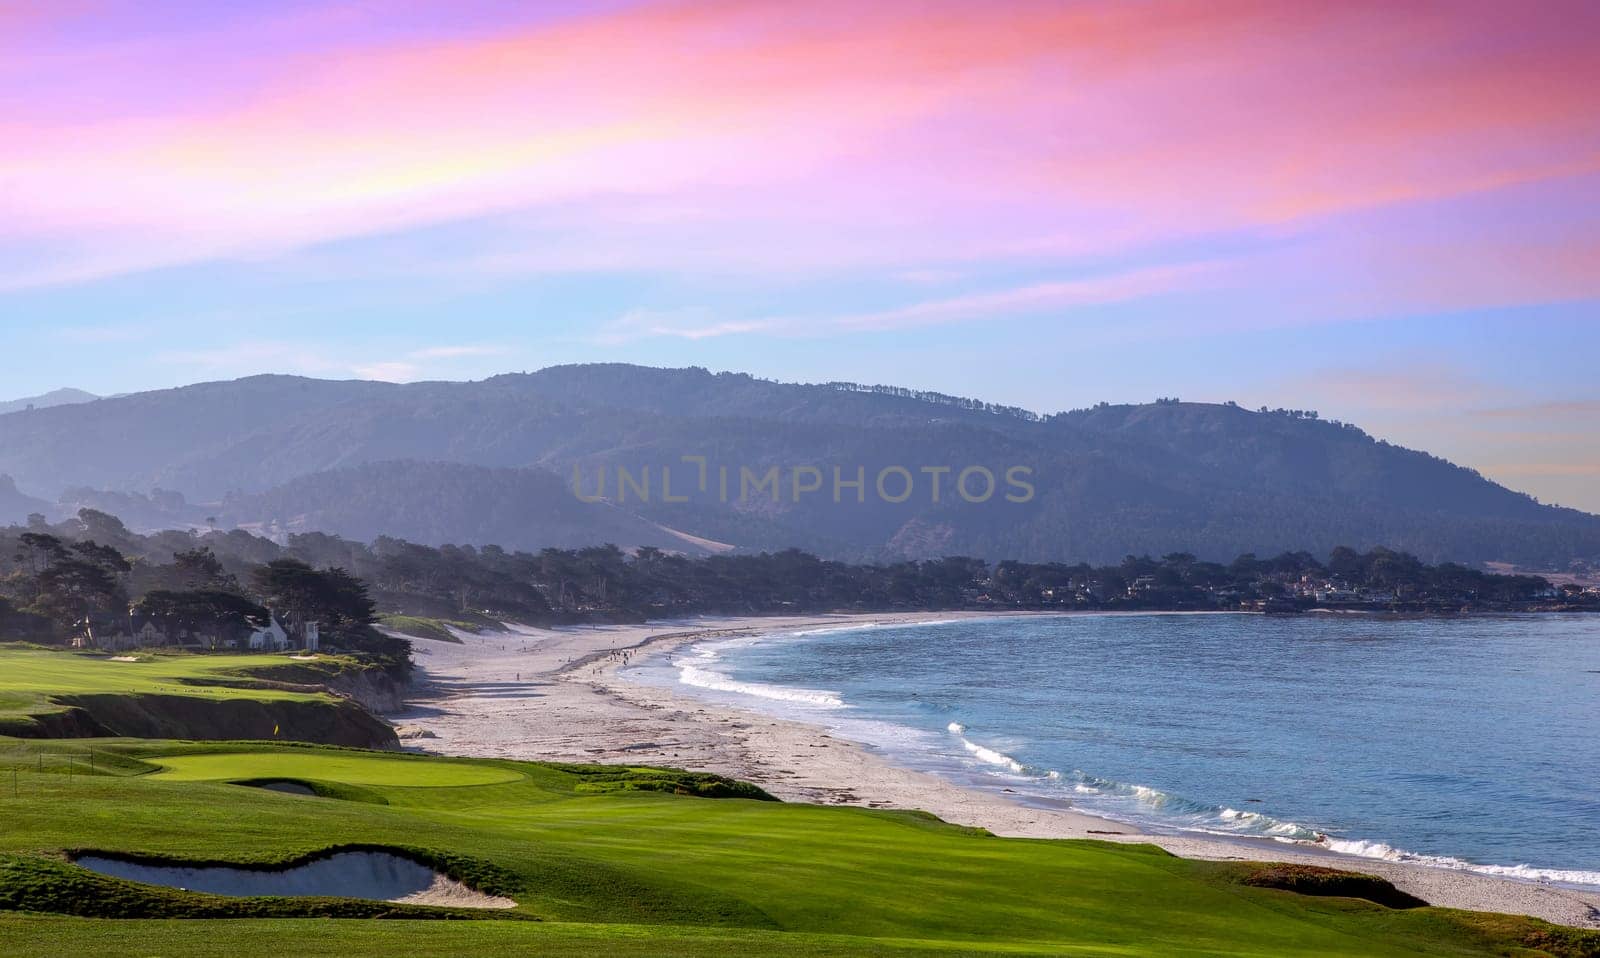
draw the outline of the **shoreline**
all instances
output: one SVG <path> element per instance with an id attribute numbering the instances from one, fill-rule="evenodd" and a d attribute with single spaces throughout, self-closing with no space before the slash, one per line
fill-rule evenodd
<path id="1" fill-rule="evenodd" d="M 405 744 L 429 752 L 535 760 L 659 764 L 712 772 L 752 782 L 785 801 L 927 811 L 953 824 L 978 827 L 1004 837 L 1149 842 L 1182 857 L 1215 860 L 1277 861 L 1336 867 L 1378 875 L 1410 894 L 1444 907 L 1519 913 L 1578 927 L 1600 928 L 1600 889 L 1576 888 L 1417 863 L 1368 858 L 1266 839 L 1157 833 L 1074 809 L 960 784 L 891 761 L 869 745 L 853 742 L 819 725 L 709 701 L 683 691 L 630 681 L 618 673 L 642 653 L 663 654 L 696 642 L 817 628 L 846 628 L 1059 613 L 948 612 L 706 618 L 639 625 L 577 626 L 541 629 L 509 625 L 502 632 L 458 635 L 462 644 L 416 639 L 417 662 L 423 678 L 405 713 L 393 716 Z"/>

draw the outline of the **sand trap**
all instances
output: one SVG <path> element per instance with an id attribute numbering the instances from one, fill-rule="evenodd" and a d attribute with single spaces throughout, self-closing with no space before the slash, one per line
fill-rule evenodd
<path id="1" fill-rule="evenodd" d="M 135 662 L 139 661 L 138 657 L 134 656 L 111 656 L 108 661 L 123 662 Z"/>
<path id="2" fill-rule="evenodd" d="M 74 863 L 100 874 L 141 883 L 232 897 L 334 897 L 376 900 L 407 904 L 496 909 L 516 907 L 515 901 L 478 892 L 418 862 L 387 852 L 345 851 L 285 869 L 165 866 L 132 862 L 95 855 L 80 855 Z"/>
<path id="3" fill-rule="evenodd" d="M 273 781 L 255 784 L 248 786 L 269 791 L 296 795 L 316 797 L 317 793 L 307 785 L 298 782 L 288 781 Z"/>

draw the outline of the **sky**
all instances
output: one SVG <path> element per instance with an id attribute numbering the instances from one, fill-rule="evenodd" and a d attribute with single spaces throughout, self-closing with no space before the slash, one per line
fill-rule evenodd
<path id="1" fill-rule="evenodd" d="M 104 395 L 266 372 L 399 381 L 472 378 L 569 362 L 616 361 L 740 370 L 780 380 L 889 382 L 1049 411 L 1162 397 L 1312 409 L 1464 464 L 1548 502 L 1600 510 L 1600 3 L 1437 2 L 899 2 L 294 2 L 0 0 L 0 400 L 71 385 Z"/>

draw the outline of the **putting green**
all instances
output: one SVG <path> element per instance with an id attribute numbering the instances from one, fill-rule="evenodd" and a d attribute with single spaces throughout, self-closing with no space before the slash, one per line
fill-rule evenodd
<path id="1" fill-rule="evenodd" d="M 218 781 L 267 778 L 301 779 L 369 786 L 412 787 L 448 787 L 489 785 L 520 781 L 524 776 L 516 770 L 492 765 L 396 758 L 376 758 L 369 755 L 314 754 L 240 752 L 154 758 L 147 760 L 163 769 L 153 777 L 170 781 Z"/>

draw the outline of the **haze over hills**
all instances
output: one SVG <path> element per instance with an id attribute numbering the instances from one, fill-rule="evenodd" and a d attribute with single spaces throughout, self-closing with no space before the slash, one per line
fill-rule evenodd
<path id="1" fill-rule="evenodd" d="M 48 501 L 27 495 L 21 492 L 9 476 L 0 475 L 0 521 L 9 520 L 14 521 L 34 513 L 49 513 L 53 505 Z"/>
<path id="2" fill-rule="evenodd" d="M 94 394 L 76 388 L 61 388 L 41 395 L 6 401 L 0 401 L 0 415 L 31 409 L 42 409 L 57 406 L 90 402 L 100 398 Z"/>
<path id="3" fill-rule="evenodd" d="M 0 415 L 0 469 L 27 495 L 113 511 L 136 526 L 225 524 L 293 531 L 316 529 L 366 539 L 383 533 L 432 544 L 455 542 L 531 548 L 605 542 L 686 550 L 802 548 L 839 558 L 878 559 L 966 554 L 998 559 L 1113 561 L 1128 553 L 1188 551 L 1223 560 L 1241 553 L 1387 544 L 1430 559 L 1546 565 L 1600 556 L 1600 517 L 1539 503 L 1435 457 L 1374 440 L 1357 428 L 1295 413 L 1172 401 L 1099 407 L 1046 417 L 969 400 L 887 387 L 781 384 L 744 375 L 588 364 L 467 382 L 387 383 L 263 376 Z M 975 504 L 958 495 L 953 482 L 969 466 L 995 476 L 995 493 Z M 759 480 L 776 468 L 780 487 L 740 492 L 742 473 Z M 866 480 L 833 499 L 834 468 L 843 482 Z M 619 466 L 644 488 L 618 489 Z M 0 496 L 0 520 L 20 518 Z M 796 480 L 821 489 L 794 495 Z"/>

